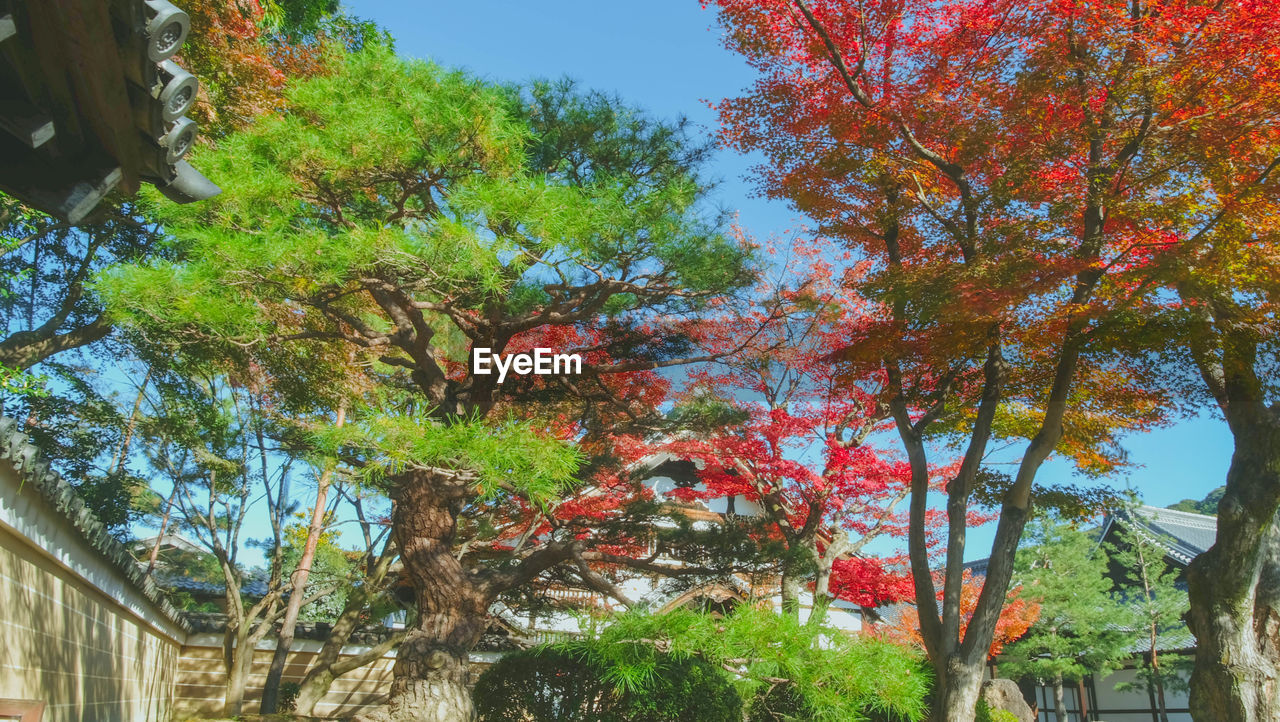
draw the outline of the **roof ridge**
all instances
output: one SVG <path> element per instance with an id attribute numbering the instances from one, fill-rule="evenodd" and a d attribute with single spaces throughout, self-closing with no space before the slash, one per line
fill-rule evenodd
<path id="1" fill-rule="evenodd" d="M 1211 528 L 1216 530 L 1217 520 L 1216 516 L 1146 505 L 1141 505 L 1139 512 L 1150 510 L 1152 517 L 1183 517 L 1182 523 L 1204 525 L 1199 528 Z"/>
<path id="2" fill-rule="evenodd" d="M 1169 513 L 1177 515 L 1183 515 L 1195 517 L 1199 517 L 1212 519 L 1216 519 L 1216 516 L 1165 507 L 1154 506 L 1147 504 L 1142 504 L 1137 508 L 1151 510 L 1163 513 Z"/>

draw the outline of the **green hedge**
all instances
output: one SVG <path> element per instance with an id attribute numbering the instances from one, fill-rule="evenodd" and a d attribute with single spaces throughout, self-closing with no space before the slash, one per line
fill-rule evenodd
<path id="1" fill-rule="evenodd" d="M 653 675 L 644 684 L 631 690 L 619 690 L 619 684 L 604 670 L 588 661 L 588 656 L 570 646 L 542 647 L 507 655 L 483 673 L 475 685 L 474 696 L 480 722 L 741 722 L 742 702 L 724 674 L 709 664 L 697 658 L 676 659 L 637 645 L 636 653 L 654 656 Z"/>

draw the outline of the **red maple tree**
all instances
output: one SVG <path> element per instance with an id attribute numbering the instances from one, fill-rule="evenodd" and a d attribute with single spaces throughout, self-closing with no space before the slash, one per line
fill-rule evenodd
<path id="1" fill-rule="evenodd" d="M 1124 460 L 1116 435 L 1160 423 L 1170 407 L 1158 370 L 1122 352 L 1153 335 L 1139 328 L 1147 305 L 1161 302 L 1159 272 L 1189 259 L 1204 231 L 1242 213 L 1274 167 L 1275 117 L 1277 11 L 1273 3 L 1137 0 L 961 0 L 940 3 L 921 0 L 716 0 L 728 44 L 759 70 L 759 81 L 743 96 L 720 104 L 726 139 L 740 148 L 763 151 L 770 162 L 760 171 L 766 193 L 790 200 L 870 264 L 870 273 L 854 283 L 882 309 L 881 322 L 851 339 L 842 358 L 856 368 L 884 370 L 891 413 L 912 465 L 910 548 L 917 599 L 936 597 L 925 533 L 931 477 L 929 437 L 950 436 L 965 452 L 954 476 L 947 482 L 948 544 L 940 612 L 922 611 L 922 637 L 938 678 L 935 720 L 971 719 L 982 669 L 1003 606 L 1018 537 L 1037 499 L 1036 472 L 1054 452 L 1073 458 L 1085 473 L 1104 473 Z M 969 506 L 978 492 L 1000 500 L 1002 510 L 988 572 L 970 624 L 962 624 L 963 558 Z M 993 438 L 1023 444 L 1016 472 L 1006 476 L 984 465 Z"/>
<path id="2" fill-rule="evenodd" d="M 772 249 L 778 268 L 774 278 L 756 290 L 754 302 L 738 312 L 726 305 L 717 319 L 704 322 L 701 340 L 716 360 L 690 374 L 689 383 L 677 401 L 676 416 L 707 415 L 707 428 L 654 446 L 652 450 L 696 463 L 699 485 L 672 490 L 671 496 L 684 501 L 735 500 L 735 512 L 763 518 L 768 530 L 761 542 L 779 542 L 784 550 L 776 560 L 783 610 L 798 614 L 802 592 L 812 583 L 813 605 L 810 621 L 819 621 L 834 598 L 870 607 L 911 598 L 911 583 L 902 552 L 873 542 L 905 537 L 908 518 L 902 504 L 909 492 L 911 472 L 908 462 L 877 449 L 877 438 L 892 427 L 883 394 L 884 374 L 872 373 L 852 382 L 828 356 L 871 321 L 840 279 L 859 269 L 841 267 L 838 253 L 821 241 L 796 240 L 783 251 Z"/>

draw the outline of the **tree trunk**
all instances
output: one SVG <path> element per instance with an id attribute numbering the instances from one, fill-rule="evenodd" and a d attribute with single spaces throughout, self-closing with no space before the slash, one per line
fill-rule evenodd
<path id="1" fill-rule="evenodd" d="M 973 722 L 981 689 L 983 671 L 981 666 L 966 665 L 958 655 L 952 657 L 944 668 L 940 669 L 935 664 L 935 691 L 930 722 Z"/>
<path id="2" fill-rule="evenodd" d="M 227 672 L 227 678 L 224 701 L 224 714 L 229 717 L 238 717 L 243 712 L 244 698 L 251 669 L 254 645 L 249 643 L 249 638 L 237 628 L 233 628 L 229 619 L 224 642 L 224 656 Z"/>
<path id="3" fill-rule="evenodd" d="M 1166 703 L 1158 650 L 1159 632 L 1157 622 L 1153 619 L 1148 628 L 1149 660 L 1149 677 L 1153 691 L 1152 697 L 1155 701 L 1155 706 L 1159 722 L 1169 722 Z M 1142 544 L 1135 544 L 1135 550 L 1140 568 L 1143 586 L 1144 600 L 1147 605 L 1153 604 L 1154 596 L 1148 574 L 1148 564 L 1143 553 Z"/>
<path id="4" fill-rule="evenodd" d="M 1280 615 L 1276 614 L 1280 593 L 1275 582 L 1280 545 L 1275 524 L 1280 495 L 1280 416 L 1274 409 L 1270 413 L 1250 414 L 1246 424 L 1228 414 L 1236 446 L 1227 476 L 1226 492 L 1220 503 L 1216 544 L 1193 561 L 1188 569 L 1190 608 L 1186 621 L 1196 638 L 1195 668 L 1191 680 L 1190 707 L 1196 722 L 1272 722 L 1280 717 Z"/>
<path id="5" fill-rule="evenodd" d="M 357 655 L 346 657 L 328 664 L 318 664 L 309 671 L 300 686 L 294 714 L 304 717 L 315 716 L 314 709 L 327 693 L 334 680 L 346 673 L 371 663 L 381 658 L 401 643 L 406 635 L 402 630 L 393 634 L 377 645 Z"/>
<path id="6" fill-rule="evenodd" d="M 155 541 L 149 553 L 145 574 L 149 576 L 153 573 L 157 563 L 159 551 L 168 527 L 169 520 L 176 501 L 179 488 L 179 484 L 175 482 L 169 496 L 166 501 L 164 510 Z"/>
<path id="7" fill-rule="evenodd" d="M 228 675 L 225 694 L 224 714 L 230 717 L 238 718 L 243 710 L 244 698 L 246 692 L 249 670 L 247 666 L 241 663 L 242 658 L 237 657 L 233 662 Z"/>
<path id="8" fill-rule="evenodd" d="M 788 566 L 784 566 L 780 581 L 780 610 L 782 614 L 791 616 L 798 619 L 800 607 L 800 594 L 802 587 L 802 581 Z"/>
<path id="9" fill-rule="evenodd" d="M 1154 689 L 1154 695 L 1159 722 L 1169 722 L 1163 679 L 1163 674 L 1160 669 L 1157 645 L 1158 634 L 1153 623 L 1151 635 L 1150 668 L 1151 678 Z"/>
<path id="10" fill-rule="evenodd" d="M 374 661 L 403 639 L 403 632 L 393 636 L 393 644 L 384 649 L 381 644 L 366 654 L 344 658 L 340 656 L 341 650 L 358 626 L 368 608 L 385 593 L 384 584 L 391 562 L 395 555 L 393 551 L 394 545 L 387 545 L 361 584 L 353 588 L 347 598 L 343 610 L 333 625 L 313 664 L 301 682 L 295 708 L 296 714 L 303 716 L 314 716 L 314 708 L 327 692 L 333 681 L 342 674 Z"/>
<path id="11" fill-rule="evenodd" d="M 813 598 L 813 602 L 806 624 L 812 626 L 818 626 L 825 623 L 831 605 L 834 600 L 828 593 L 815 591 Z"/>
<path id="12" fill-rule="evenodd" d="M 1055 715 L 1057 722 L 1069 722 L 1069 718 L 1065 703 L 1065 693 L 1062 676 L 1058 675 L 1054 680 L 1054 693 Z"/>
<path id="13" fill-rule="evenodd" d="M 328 462 L 318 480 L 317 496 L 312 511 L 308 532 L 298 564 L 290 579 L 290 597 L 280 629 L 265 683 L 260 708 L 260 714 L 273 714 L 277 712 L 280 685 L 289 652 L 293 642 L 311 568 L 324 526 L 328 491 L 334 468 L 333 462 Z M 335 427 L 342 428 L 345 420 L 345 407 L 338 407 Z"/>
<path id="14" fill-rule="evenodd" d="M 1157 703 L 1157 711 L 1160 722 L 1170 722 L 1167 710 L 1167 706 L 1163 681 L 1159 673 L 1154 673 L 1153 678 L 1155 689 L 1155 695 Z"/>
<path id="15" fill-rule="evenodd" d="M 401 475 L 394 490 L 392 524 L 406 574 L 414 586 L 418 614 L 400 646 L 394 668 L 389 700 L 385 707 L 355 719 L 370 722 L 470 722 L 474 719 L 469 654 L 486 629 L 489 597 L 453 554 L 456 516 L 474 480 L 442 470 L 432 471 L 414 470 Z"/>

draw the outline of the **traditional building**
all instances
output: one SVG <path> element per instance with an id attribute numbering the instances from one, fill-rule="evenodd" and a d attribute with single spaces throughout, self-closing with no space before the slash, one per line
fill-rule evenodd
<path id="1" fill-rule="evenodd" d="M 723 613 L 740 603 L 767 601 L 778 611 L 781 607 L 779 581 L 772 577 L 751 579 L 744 575 L 736 575 L 689 588 L 668 583 L 661 575 L 638 573 L 624 573 L 617 585 L 629 598 L 653 611 L 663 612 L 686 606 Z M 682 501 L 673 493 L 679 489 L 705 490 L 693 462 L 664 453 L 642 461 L 642 482 L 670 512 L 691 520 L 695 529 L 709 530 L 733 517 L 759 518 L 764 512 L 756 503 L 741 495 L 692 502 Z M 579 629 L 579 614 L 582 609 L 612 610 L 613 602 L 599 593 L 585 590 L 554 587 L 546 590 L 546 595 L 563 600 L 566 608 L 529 614 L 503 609 L 497 611 L 508 619 L 517 619 L 528 628 L 530 637 L 543 641 L 577 633 Z M 863 628 L 864 609 L 845 600 L 835 600 L 826 611 L 826 624 L 853 634 Z M 800 594 L 800 617 L 806 620 L 813 604 L 812 593 L 805 591 Z M 678 560 L 658 557 L 655 563 L 678 565 Z"/>

